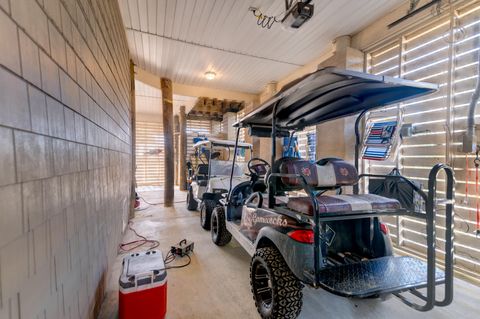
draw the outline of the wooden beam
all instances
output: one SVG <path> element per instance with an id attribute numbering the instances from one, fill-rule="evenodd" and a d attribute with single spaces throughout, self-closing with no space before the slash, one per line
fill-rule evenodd
<path id="1" fill-rule="evenodd" d="M 164 160 L 165 161 L 164 168 L 164 207 L 172 207 L 174 198 L 174 149 L 173 138 L 174 134 L 173 115 L 173 95 L 172 80 L 165 78 L 161 78 L 161 87 L 163 107 L 163 122 L 164 144 L 164 149 L 165 153 Z"/>
<path id="2" fill-rule="evenodd" d="M 187 169 L 186 165 L 187 147 L 187 137 L 186 130 L 187 122 L 186 117 L 185 106 L 180 106 L 179 121 L 180 130 L 179 139 L 179 184 L 180 190 L 187 190 L 187 183 L 186 179 Z"/>
<path id="3" fill-rule="evenodd" d="M 135 77 L 134 64 L 132 60 L 130 60 L 130 105 L 131 127 L 131 175 L 131 195 L 130 202 L 129 219 L 134 218 L 134 207 L 136 198 L 135 193 L 136 195 L 136 181 L 135 177 L 136 169 L 136 146 L 135 142 L 136 126 L 136 115 L 135 92 Z"/>
<path id="4" fill-rule="evenodd" d="M 179 156 L 180 151 L 179 147 L 180 147 L 179 141 L 180 135 L 180 131 L 179 116 L 177 113 L 174 117 L 175 134 L 174 134 L 175 154 L 175 185 L 179 186 L 180 167 L 179 163 L 179 159 L 180 155 Z"/>

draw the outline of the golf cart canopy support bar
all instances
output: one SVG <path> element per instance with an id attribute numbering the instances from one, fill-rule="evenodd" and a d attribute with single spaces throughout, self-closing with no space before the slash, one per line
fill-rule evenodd
<path id="1" fill-rule="evenodd" d="M 315 125 L 338 118 L 356 114 L 371 109 L 405 101 L 437 91 L 438 85 L 426 83 L 339 69 L 331 67 L 327 67 L 306 75 L 286 85 L 274 96 L 234 125 L 238 127 L 271 127 L 273 121 L 272 117 L 275 117 L 276 130 L 300 130 L 308 126 Z"/>

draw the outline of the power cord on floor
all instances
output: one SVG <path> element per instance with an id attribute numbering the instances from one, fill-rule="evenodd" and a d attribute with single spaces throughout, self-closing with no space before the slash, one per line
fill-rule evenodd
<path id="1" fill-rule="evenodd" d="M 176 255 L 170 250 L 166 255 L 164 259 L 165 266 L 176 260 L 177 255 Z M 175 269 L 187 267 L 191 262 L 191 257 L 188 255 L 190 254 L 187 254 L 183 256 L 188 258 L 188 262 L 184 264 L 180 265 L 178 265 L 166 266 L 165 269 Z"/>
<path id="2" fill-rule="evenodd" d="M 163 205 L 165 203 L 163 202 L 153 203 L 149 202 L 142 197 L 140 195 L 139 198 L 143 200 L 146 204 L 153 206 L 159 205 Z M 183 203 L 186 201 L 184 200 L 180 201 L 175 201 L 172 203 Z"/>
<path id="3" fill-rule="evenodd" d="M 133 228 L 131 220 L 128 224 L 128 229 L 134 233 L 140 239 L 120 244 L 119 249 L 121 253 L 125 253 L 129 252 L 148 244 L 152 245 L 146 250 L 148 251 L 152 250 L 160 246 L 160 242 L 156 240 L 151 240 L 140 234 Z M 176 265 L 166 266 L 163 270 L 172 269 L 177 269 L 187 267 L 191 262 L 191 258 L 188 254 L 193 251 L 193 247 L 192 250 L 180 256 L 188 258 L 188 262 L 184 264 L 180 265 Z M 177 256 L 175 252 L 175 247 L 172 247 L 165 256 L 164 261 L 165 265 L 169 264 L 176 260 Z M 180 241 L 178 245 L 181 245 L 184 241 L 186 244 L 186 239 Z M 132 247 L 128 246 L 135 245 Z"/>
<path id="4" fill-rule="evenodd" d="M 138 233 L 132 226 L 132 222 L 128 222 L 128 229 L 130 230 L 140 239 L 120 244 L 119 247 L 120 252 L 123 253 L 129 252 L 136 249 L 148 244 L 150 246 L 147 250 L 152 250 L 160 246 L 160 242 L 156 240 L 151 240 L 142 235 L 138 234 Z M 131 247 L 129 247 L 133 245 L 135 246 Z"/>

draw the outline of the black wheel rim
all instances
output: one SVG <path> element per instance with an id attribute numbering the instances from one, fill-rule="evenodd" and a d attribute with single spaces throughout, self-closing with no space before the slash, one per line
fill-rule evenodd
<path id="1" fill-rule="evenodd" d="M 212 221 L 211 219 L 212 223 L 211 225 L 212 227 L 212 233 L 215 239 L 217 237 L 218 227 L 218 220 L 216 214 L 213 214 L 212 217 Z"/>
<path id="2" fill-rule="evenodd" d="M 253 278 L 252 283 L 254 295 L 261 310 L 263 314 L 270 312 L 273 304 L 273 291 L 271 277 L 269 270 L 260 262 L 255 262 L 253 269 Z"/>

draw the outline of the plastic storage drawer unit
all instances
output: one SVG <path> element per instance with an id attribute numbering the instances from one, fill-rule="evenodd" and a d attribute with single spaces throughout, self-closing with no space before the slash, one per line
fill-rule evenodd
<path id="1" fill-rule="evenodd" d="M 132 319 L 136 318 L 147 319 L 161 319 L 165 318 L 167 305 L 167 277 L 163 257 L 161 251 L 146 251 L 148 252 L 133 253 L 124 258 L 123 263 L 123 270 L 119 280 L 119 319 Z"/>

